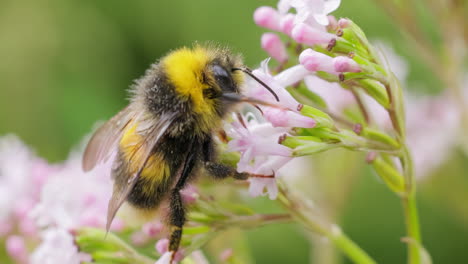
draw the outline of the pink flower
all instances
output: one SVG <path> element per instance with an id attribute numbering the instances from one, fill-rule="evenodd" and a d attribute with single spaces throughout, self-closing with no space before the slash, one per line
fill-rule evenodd
<path id="1" fill-rule="evenodd" d="M 105 226 L 106 220 L 106 214 L 108 201 L 111 195 L 112 187 L 112 182 L 110 176 L 110 162 L 97 167 L 92 172 L 84 173 L 81 168 L 81 153 L 74 153 L 70 158 L 58 172 L 51 176 L 43 188 L 40 201 L 33 210 L 31 215 L 40 227 L 55 226 L 65 228 L 76 228 L 82 226 L 88 226 L 101 227 Z"/>
<path id="2" fill-rule="evenodd" d="M 292 36 L 292 31 L 294 27 L 294 25 L 295 15 L 289 13 L 281 17 L 279 28 L 280 26 L 280 31 L 284 33 L 289 36 Z"/>
<path id="3" fill-rule="evenodd" d="M 238 121 L 231 123 L 231 127 L 226 131 L 232 139 L 228 144 L 229 149 L 232 151 L 236 151 L 241 152 L 242 156 L 241 160 L 239 163 L 238 168 L 243 166 L 240 164 L 248 164 L 250 160 L 257 156 L 266 155 L 291 156 L 291 150 L 283 145 L 278 144 L 278 138 L 289 130 L 289 128 L 275 128 L 269 123 L 258 124 L 257 121 L 252 119 L 253 120 L 247 121 L 247 127 L 245 127 Z"/>
<path id="4" fill-rule="evenodd" d="M 6 243 L 6 247 L 7 251 L 11 258 L 15 260 L 19 263 L 26 263 L 28 253 L 27 252 L 24 239 L 23 238 L 19 236 L 14 235 L 7 238 Z"/>
<path id="5" fill-rule="evenodd" d="M 158 221 L 152 221 L 154 222 L 149 222 L 144 224 L 142 228 L 143 233 L 147 236 L 150 237 L 155 237 L 159 234 L 160 234 L 164 227 L 162 223 Z"/>
<path id="6" fill-rule="evenodd" d="M 328 25 L 329 21 L 327 15 L 335 10 L 339 7 L 341 0 L 291 0 L 291 6 L 295 8 L 297 12 L 297 23 L 305 22 L 311 25 L 317 24 L 325 26 Z"/>
<path id="7" fill-rule="evenodd" d="M 32 255 L 30 261 L 31 264 L 56 263 L 79 264 L 83 260 L 90 257 L 83 253 L 79 252 L 77 246 L 75 245 L 73 236 L 68 232 L 63 229 L 57 228 L 50 228 L 41 233 L 42 242 L 35 250 Z"/>
<path id="8" fill-rule="evenodd" d="M 317 29 L 308 25 L 304 23 L 300 23 L 295 26 L 292 31 L 292 38 L 299 43 L 308 45 L 312 46 L 317 45 L 326 44 L 330 43 L 331 40 L 336 38 L 336 36 L 323 30 Z"/>
<path id="9" fill-rule="evenodd" d="M 338 56 L 334 58 L 333 59 L 334 70 L 337 72 L 360 72 L 361 70 L 360 65 L 350 58 L 343 56 Z"/>
<path id="10" fill-rule="evenodd" d="M 262 63 L 260 68 L 253 71 L 253 74 L 270 87 L 279 97 L 279 104 L 292 111 L 297 111 L 298 106 L 299 104 L 285 88 L 285 87 L 299 81 L 307 74 L 310 74 L 301 66 L 295 66 L 290 68 L 275 76 L 273 76 L 269 73 L 268 66 L 268 60 L 264 60 Z M 255 80 L 249 78 L 245 85 L 246 89 L 245 93 L 247 96 L 257 98 L 257 99 L 277 104 L 278 103 L 273 95 Z"/>
<path id="11" fill-rule="evenodd" d="M 292 111 L 286 111 L 276 108 L 268 107 L 263 110 L 264 116 L 274 127 L 294 127 L 311 128 L 315 126 L 316 124 L 315 120 L 309 117 L 304 116 Z"/>
<path id="12" fill-rule="evenodd" d="M 288 60 L 288 56 L 285 45 L 277 35 L 273 33 L 265 33 L 262 35 L 261 42 L 262 48 L 267 51 L 269 55 L 278 61 L 282 63 L 286 62 Z"/>
<path id="13" fill-rule="evenodd" d="M 155 245 L 156 250 L 161 254 L 163 254 L 160 258 L 155 264 L 166 264 L 164 263 L 173 264 L 169 262 L 171 258 L 172 257 L 173 253 L 172 251 L 168 251 L 169 249 L 169 240 L 166 238 L 162 239 L 160 239 Z M 184 257 L 182 252 L 180 251 L 182 250 L 178 250 L 175 254 L 173 262 L 177 262 L 181 261 Z"/>
<path id="14" fill-rule="evenodd" d="M 276 184 L 276 179 L 274 178 L 260 178 L 252 177 L 248 180 L 250 183 L 249 190 L 249 194 L 253 197 L 255 197 L 267 194 L 271 200 L 276 199 L 278 192 L 278 188 Z"/>
<path id="15" fill-rule="evenodd" d="M 240 121 L 232 122 L 226 131 L 232 139 L 228 144 L 229 150 L 234 151 L 239 151 L 242 155 L 237 167 L 238 172 L 247 172 L 253 175 L 258 175 L 258 177 L 252 177 L 249 179 L 250 185 L 249 192 L 251 196 L 255 196 L 269 194 L 270 199 L 275 199 L 277 195 L 276 179 L 274 177 L 275 173 L 285 164 L 292 159 L 290 149 L 278 143 L 280 137 L 286 134 L 291 128 L 273 127 L 271 123 L 258 123 L 256 119 L 252 114 L 248 114 L 244 119 L 245 128 Z"/>
<path id="16" fill-rule="evenodd" d="M 330 73 L 335 74 L 336 72 L 333 61 L 333 58 L 329 56 L 311 49 L 306 49 L 300 54 L 299 58 L 299 62 L 308 70 L 312 72 L 320 71 L 324 71 Z"/>
<path id="17" fill-rule="evenodd" d="M 254 20 L 256 24 L 262 27 L 273 30 L 278 31 L 280 31 L 280 16 L 277 10 L 271 7 L 266 6 L 262 6 L 262 7 L 257 8 L 254 13 Z"/>

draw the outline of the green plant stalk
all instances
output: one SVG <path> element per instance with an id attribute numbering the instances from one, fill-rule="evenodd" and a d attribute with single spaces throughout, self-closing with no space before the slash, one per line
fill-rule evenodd
<path id="1" fill-rule="evenodd" d="M 351 260 L 355 263 L 360 264 L 376 264 L 376 261 L 374 260 L 362 249 L 353 241 L 343 233 L 337 225 L 327 221 L 315 213 L 313 209 L 305 202 L 307 200 L 297 197 L 287 190 L 283 183 L 278 181 L 279 194 L 277 199 L 280 203 L 298 222 L 311 231 L 326 237 Z"/>
<path id="2" fill-rule="evenodd" d="M 408 237 L 418 243 L 408 243 L 407 247 L 408 249 L 408 264 L 417 264 L 421 263 L 421 237 L 420 230 L 419 219 L 416 200 L 416 192 L 414 171 L 413 167 L 413 163 L 408 148 L 405 146 L 403 149 L 403 156 L 401 159 L 403 167 L 405 179 L 405 194 L 401 197 L 403 206 L 406 228 Z"/>

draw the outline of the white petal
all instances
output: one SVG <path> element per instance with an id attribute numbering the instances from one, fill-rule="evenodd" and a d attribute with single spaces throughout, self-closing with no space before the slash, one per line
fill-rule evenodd
<path id="1" fill-rule="evenodd" d="M 332 12 L 338 8 L 341 2 L 341 0 L 329 0 L 324 2 L 324 13 L 327 14 L 331 13 Z"/>
<path id="2" fill-rule="evenodd" d="M 329 22 L 328 18 L 326 14 L 314 14 L 313 16 L 317 23 L 321 24 L 319 25 L 323 25 L 325 26 L 329 24 Z"/>

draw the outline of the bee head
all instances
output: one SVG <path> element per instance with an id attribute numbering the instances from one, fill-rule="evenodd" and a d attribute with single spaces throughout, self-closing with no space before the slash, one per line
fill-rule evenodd
<path id="1" fill-rule="evenodd" d="M 221 115 L 225 113 L 227 108 L 232 103 L 223 101 L 222 94 L 239 94 L 244 77 L 242 73 L 233 69 L 243 66 L 241 60 L 238 56 L 231 55 L 228 50 L 216 48 L 205 48 L 198 45 L 191 49 L 187 48 L 182 48 L 171 53 L 162 60 L 162 64 L 169 80 L 172 84 L 177 95 L 181 98 L 190 102 L 192 109 L 195 113 L 204 115 L 217 113 Z"/>

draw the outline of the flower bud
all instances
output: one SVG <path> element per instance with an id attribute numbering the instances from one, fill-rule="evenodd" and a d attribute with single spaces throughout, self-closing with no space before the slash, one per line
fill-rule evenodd
<path id="1" fill-rule="evenodd" d="M 340 18 L 338 21 L 338 26 L 341 28 L 346 28 L 350 25 L 351 21 L 348 19 L 344 18 Z"/>
<path id="2" fill-rule="evenodd" d="M 292 36 L 292 31 L 294 27 L 294 25 L 295 15 L 288 13 L 288 14 L 280 18 L 280 28 L 281 32 L 282 32 L 289 36 Z"/>
<path id="3" fill-rule="evenodd" d="M 281 63 L 285 63 L 288 59 L 288 55 L 284 44 L 279 37 L 279 36 L 273 33 L 264 33 L 262 36 L 261 41 L 261 45 L 264 50 L 272 57 Z"/>
<path id="4" fill-rule="evenodd" d="M 358 63 L 357 63 L 353 60 L 347 57 L 343 56 L 340 56 L 333 58 L 334 70 L 337 72 L 359 72 L 362 70 L 361 69 Z"/>
<path id="5" fill-rule="evenodd" d="M 264 112 L 264 116 L 267 120 L 271 122 L 274 127 L 294 127 L 309 128 L 313 128 L 316 124 L 315 120 L 311 118 L 291 111 L 287 111 L 275 108 L 267 108 Z"/>
<path id="6" fill-rule="evenodd" d="M 302 52 L 299 57 L 299 61 L 307 70 L 315 72 L 316 71 L 324 71 L 330 73 L 336 73 L 333 61 L 333 58 L 329 56 L 311 49 L 307 49 Z"/>
<path id="7" fill-rule="evenodd" d="M 328 44 L 331 40 L 335 38 L 336 36 L 327 32 L 316 29 L 304 23 L 300 23 L 295 26 L 292 31 L 292 35 L 293 39 L 300 43 L 310 45 L 324 44 Z"/>
<path id="8" fill-rule="evenodd" d="M 280 16 L 277 10 L 271 7 L 266 6 L 262 6 L 262 7 L 257 8 L 254 13 L 254 20 L 256 24 L 262 27 L 273 30 L 278 31 L 280 31 Z"/>

